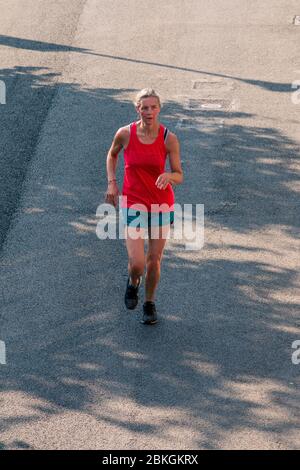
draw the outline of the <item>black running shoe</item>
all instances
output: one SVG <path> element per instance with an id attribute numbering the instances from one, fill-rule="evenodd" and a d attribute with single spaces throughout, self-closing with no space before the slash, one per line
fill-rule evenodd
<path id="1" fill-rule="evenodd" d="M 143 305 L 143 318 L 141 322 L 144 324 L 151 325 L 157 323 L 157 314 L 156 310 L 155 303 L 151 301 L 146 301 Z"/>
<path id="2" fill-rule="evenodd" d="M 128 276 L 125 297 L 125 304 L 127 308 L 131 310 L 135 309 L 138 303 L 138 292 L 141 282 L 142 278 L 140 277 L 138 285 L 136 287 L 132 285 L 129 283 L 130 279 Z"/>

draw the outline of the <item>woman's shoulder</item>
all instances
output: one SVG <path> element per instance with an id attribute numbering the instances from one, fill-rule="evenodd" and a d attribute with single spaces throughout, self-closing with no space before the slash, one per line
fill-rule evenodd
<path id="1" fill-rule="evenodd" d="M 166 128 L 165 127 L 164 138 L 164 142 L 168 152 L 169 152 L 173 149 L 179 145 L 179 141 L 175 133 Z"/>
<path id="2" fill-rule="evenodd" d="M 116 135 L 118 138 L 125 139 L 129 137 L 130 136 L 130 132 L 131 124 L 129 124 L 121 127 L 117 130 Z"/>
<path id="3" fill-rule="evenodd" d="M 116 137 L 121 141 L 124 148 L 126 148 L 129 142 L 130 138 L 131 130 L 131 126 L 135 123 L 130 123 L 119 128 L 116 133 Z"/>
<path id="4" fill-rule="evenodd" d="M 116 134 L 118 134 L 120 136 L 125 136 L 129 134 L 130 132 L 130 128 L 131 124 L 130 124 L 122 126 L 118 129 Z"/>
<path id="5" fill-rule="evenodd" d="M 164 140 L 166 141 L 168 140 L 173 141 L 177 139 L 177 138 L 176 134 L 172 131 L 171 131 L 169 127 L 162 123 L 160 123 L 161 128 L 164 130 Z"/>

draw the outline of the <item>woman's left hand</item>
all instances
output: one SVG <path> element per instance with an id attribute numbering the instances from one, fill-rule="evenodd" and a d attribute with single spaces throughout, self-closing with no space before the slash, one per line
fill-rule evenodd
<path id="1" fill-rule="evenodd" d="M 160 189 L 166 189 L 166 188 L 171 181 L 170 174 L 171 173 L 162 173 L 157 179 L 155 185 Z"/>

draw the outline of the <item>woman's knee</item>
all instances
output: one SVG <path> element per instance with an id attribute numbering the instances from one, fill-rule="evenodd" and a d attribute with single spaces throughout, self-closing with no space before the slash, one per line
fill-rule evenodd
<path id="1" fill-rule="evenodd" d="M 142 275 L 144 271 L 145 265 L 145 261 L 141 259 L 139 260 L 131 258 L 129 258 L 129 262 L 130 270 L 138 275 Z"/>
<path id="2" fill-rule="evenodd" d="M 156 269 L 160 268 L 161 260 L 161 255 L 156 255 L 148 254 L 146 262 L 148 270 L 149 268 Z"/>

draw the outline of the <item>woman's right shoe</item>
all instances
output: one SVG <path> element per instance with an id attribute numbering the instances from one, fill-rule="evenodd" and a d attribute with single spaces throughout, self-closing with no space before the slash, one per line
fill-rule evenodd
<path id="1" fill-rule="evenodd" d="M 138 292 L 142 279 L 142 277 L 140 277 L 139 282 L 137 286 L 134 286 L 130 284 L 130 279 L 128 276 L 126 289 L 124 301 L 125 299 L 125 302 L 126 308 L 131 310 L 135 309 L 138 303 Z"/>

